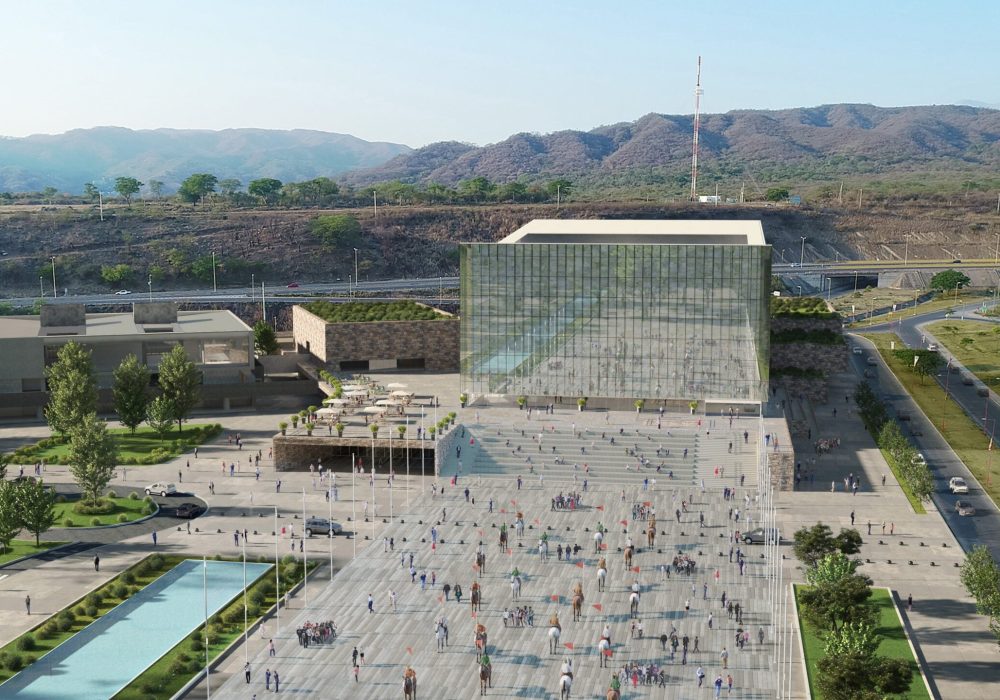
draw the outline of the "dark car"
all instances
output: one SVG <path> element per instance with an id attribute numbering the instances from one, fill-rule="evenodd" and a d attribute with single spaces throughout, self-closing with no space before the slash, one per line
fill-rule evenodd
<path id="1" fill-rule="evenodd" d="M 288 284 L 287 283 L 286 288 L 291 289 L 295 289 L 300 287 L 299 283 L 295 282 L 292 282 Z"/>
<path id="2" fill-rule="evenodd" d="M 780 543 L 780 534 L 776 528 L 758 528 L 741 534 L 742 539 L 745 544 L 764 544 L 766 540 L 772 543 Z M 765 536 L 765 529 L 767 533 Z"/>
<path id="3" fill-rule="evenodd" d="M 186 503 L 179 506 L 176 510 L 176 517 L 180 518 L 191 519 L 198 517 L 202 513 L 202 508 L 198 505 L 194 503 Z"/>

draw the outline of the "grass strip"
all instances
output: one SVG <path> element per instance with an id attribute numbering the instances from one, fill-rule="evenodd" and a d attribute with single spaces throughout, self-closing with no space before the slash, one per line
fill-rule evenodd
<path id="1" fill-rule="evenodd" d="M 46 551 L 54 547 L 66 544 L 66 542 L 58 542 L 42 541 L 37 547 L 33 541 L 19 540 L 13 540 L 7 547 L 5 551 L 0 555 L 0 564 L 4 564 L 19 558 Z"/>
<path id="2" fill-rule="evenodd" d="M 1000 325 L 978 321 L 966 321 L 950 319 L 928 324 L 927 329 L 962 365 L 985 385 L 995 389 L 1000 388 L 1000 341 Z M 952 374 L 951 381 L 960 380 L 959 376 Z"/>
<path id="3" fill-rule="evenodd" d="M 138 465 L 159 464 L 170 460 L 188 450 L 213 438 L 223 432 L 220 424 L 187 424 L 182 432 L 171 431 L 162 437 L 147 426 L 139 427 L 133 435 L 128 428 L 113 428 L 107 431 L 115 437 L 119 451 L 118 463 L 124 465 Z M 58 437 L 49 437 L 34 444 L 20 447 L 9 456 L 12 463 L 30 464 L 42 460 L 51 464 L 68 464 L 70 452 L 69 442 Z"/>
<path id="4" fill-rule="evenodd" d="M 899 620 L 890 592 L 881 588 L 873 588 L 870 601 L 878 610 L 879 615 L 876 632 L 881 639 L 877 652 L 881 656 L 902 659 L 909 662 L 913 671 L 913 678 L 908 692 L 898 697 L 908 700 L 930 700 L 917 663 L 910 648 L 905 632 Z M 825 643 L 816 629 L 807 624 L 803 618 L 799 596 L 800 590 L 807 587 L 795 584 L 794 590 L 809 687 L 813 700 L 824 700 L 816 684 L 818 676 L 818 663 L 825 655 Z"/>
<path id="5" fill-rule="evenodd" d="M 895 334 L 880 334 L 863 335 L 875 345 L 885 362 L 902 386 L 917 404 L 953 450 L 979 482 L 984 490 L 996 504 L 1000 495 L 1000 482 L 992 484 L 992 474 L 998 473 L 998 467 L 989 448 L 989 438 L 980 426 L 970 418 L 958 404 L 947 397 L 944 390 L 936 381 L 926 380 L 922 383 L 920 378 L 910 371 L 903 361 L 895 357 L 890 349 L 890 342 L 895 341 L 897 348 L 906 347 Z M 950 381 L 959 382 L 958 375 L 951 375 Z"/>
<path id="6" fill-rule="evenodd" d="M 138 497 L 134 499 L 130 498 L 106 497 L 100 500 L 104 502 L 110 502 L 113 506 L 107 513 L 93 514 L 85 514 L 77 512 L 75 508 L 79 502 L 79 498 L 65 500 L 56 503 L 54 507 L 55 517 L 55 527 L 96 527 L 135 521 L 148 515 L 155 511 L 155 505 L 151 510 L 150 505 L 151 501 L 145 501 L 139 491 L 135 491 Z"/>

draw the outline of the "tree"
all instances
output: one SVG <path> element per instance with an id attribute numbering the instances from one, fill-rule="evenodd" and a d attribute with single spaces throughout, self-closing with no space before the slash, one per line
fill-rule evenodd
<path id="1" fill-rule="evenodd" d="M 789 191 L 787 188 L 779 187 L 768 188 L 765 194 L 765 200 L 771 202 L 779 202 L 787 200 L 789 197 Z"/>
<path id="2" fill-rule="evenodd" d="M 7 475 L 7 469 L 9 462 L 9 458 L 7 454 L 0 452 L 0 481 L 5 480 Z"/>
<path id="3" fill-rule="evenodd" d="M 162 181 L 151 179 L 147 184 L 148 189 L 153 198 L 158 199 L 161 197 L 164 184 Z"/>
<path id="4" fill-rule="evenodd" d="M 276 352 L 279 346 L 276 335 L 273 328 L 266 321 L 260 320 L 253 325 L 254 337 L 254 346 L 258 355 L 268 355 Z"/>
<path id="5" fill-rule="evenodd" d="M 89 182 L 84 184 L 84 194 L 86 198 L 92 201 L 98 201 L 100 196 L 99 189 L 91 182 Z"/>
<path id="6" fill-rule="evenodd" d="M 322 215 L 315 218 L 310 225 L 313 234 L 319 238 L 323 245 L 329 247 L 355 247 L 361 243 L 361 225 L 354 216 L 345 214 Z"/>
<path id="7" fill-rule="evenodd" d="M 232 199 L 235 194 L 242 188 L 242 183 L 239 179 L 233 178 L 229 178 L 219 181 L 218 183 L 221 193 L 227 198 Z"/>
<path id="8" fill-rule="evenodd" d="M 949 269 L 936 274 L 931 278 L 930 285 L 931 289 L 945 291 L 952 290 L 969 284 L 970 278 L 963 273 L 953 269 Z"/>
<path id="9" fill-rule="evenodd" d="M 130 206 L 133 195 L 139 192 L 144 183 L 132 177 L 118 177 L 115 181 L 115 189 L 123 199 L 125 199 L 127 205 Z"/>
<path id="10" fill-rule="evenodd" d="M 161 395 L 156 397 L 148 404 L 145 419 L 152 430 L 157 433 L 161 441 L 171 427 L 174 419 L 173 406 L 165 396 Z"/>
<path id="11" fill-rule="evenodd" d="M 259 199 L 266 205 L 272 205 L 276 200 L 281 191 L 283 184 L 280 180 L 269 178 L 260 178 L 250 182 L 248 188 L 248 194 Z"/>
<path id="12" fill-rule="evenodd" d="M 70 470 L 82 492 L 84 501 L 95 505 L 99 500 L 101 494 L 114 476 L 117 462 L 117 446 L 113 438 L 108 432 L 106 423 L 98 419 L 92 411 L 75 424 L 70 435 Z"/>
<path id="13" fill-rule="evenodd" d="M 935 375 L 940 367 L 946 363 L 938 352 L 934 351 L 919 349 L 915 350 L 911 349 L 900 349 L 893 351 L 893 355 L 907 366 L 914 373 L 921 378 L 921 383 L 923 383 L 926 377 Z"/>
<path id="14" fill-rule="evenodd" d="M 961 569 L 960 577 L 963 585 L 976 602 L 977 612 L 988 617 L 991 632 L 1000 644 L 1000 569 L 986 545 L 976 545 L 967 555 Z"/>
<path id="15" fill-rule="evenodd" d="M 103 280 L 109 284 L 114 285 L 125 283 L 131 279 L 133 274 L 133 268 L 129 265 L 123 263 L 111 266 L 102 265 L 100 273 Z"/>
<path id="16" fill-rule="evenodd" d="M 811 567 L 828 555 L 838 552 L 847 555 L 859 553 L 862 542 L 860 534 L 855 530 L 842 529 L 837 536 L 833 536 L 830 528 L 822 523 L 818 523 L 811 527 L 805 527 L 795 532 L 793 549 L 796 557 L 806 565 Z"/>
<path id="17" fill-rule="evenodd" d="M 847 623 L 872 622 L 876 614 L 875 608 L 869 604 L 871 580 L 861 574 L 852 574 L 833 581 L 822 581 L 817 584 L 801 590 L 800 595 L 804 619 L 818 629 L 835 631 Z"/>
<path id="18" fill-rule="evenodd" d="M 113 372 L 113 395 L 115 410 L 122 424 L 129 428 L 133 435 L 138 426 L 145 420 L 149 401 L 150 372 L 147 366 L 140 363 L 134 354 L 128 354 Z"/>
<path id="19" fill-rule="evenodd" d="M 558 178 L 547 183 L 545 189 L 549 197 L 554 197 L 560 200 L 566 198 L 573 188 L 573 184 L 568 179 Z"/>
<path id="20" fill-rule="evenodd" d="M 5 552 L 10 543 L 23 527 L 16 498 L 17 484 L 11 481 L 0 480 L 0 549 Z"/>
<path id="21" fill-rule="evenodd" d="M 190 412 L 200 401 L 200 392 L 201 376 L 194 363 L 188 360 L 184 347 L 178 343 L 161 361 L 159 368 L 159 385 L 164 396 L 170 402 L 173 419 L 177 422 L 179 433 L 182 429 L 182 423 Z"/>
<path id="22" fill-rule="evenodd" d="M 51 205 L 53 200 L 59 193 L 55 187 L 49 186 L 42 189 L 41 196 Z"/>
<path id="23" fill-rule="evenodd" d="M 824 658 L 819 661 L 817 683 L 825 698 L 832 700 L 882 700 L 886 695 L 906 692 L 912 680 L 912 671 L 909 662 L 899 659 L 891 659 L 876 655 L 880 640 L 871 623 L 851 623 L 828 635 Z"/>
<path id="24" fill-rule="evenodd" d="M 40 535 L 52 527 L 55 521 L 55 509 L 56 495 L 54 490 L 44 485 L 42 481 L 27 480 L 18 483 L 15 496 L 23 528 L 36 536 L 36 548 L 40 542 Z"/>
<path id="25" fill-rule="evenodd" d="M 78 343 L 70 341 L 58 351 L 56 362 L 44 370 L 48 381 L 49 399 L 45 412 L 50 428 L 61 435 L 67 434 L 73 426 L 78 425 L 87 414 L 96 412 L 97 396 L 97 386 L 90 352 Z"/>
<path id="26" fill-rule="evenodd" d="M 811 585 L 819 585 L 823 583 L 830 583 L 838 581 L 847 576 L 854 574 L 860 562 L 849 558 L 840 552 L 835 552 L 824 557 L 818 561 L 815 567 L 806 570 L 806 578 Z"/>
<path id="27" fill-rule="evenodd" d="M 497 198 L 501 201 L 505 201 L 510 200 L 512 203 L 518 199 L 523 199 L 527 192 L 527 186 L 522 183 L 516 182 L 503 184 L 499 189 Z"/>
<path id="28" fill-rule="evenodd" d="M 194 205 L 203 200 L 206 195 L 215 191 L 218 180 L 215 175 L 204 173 L 197 173 L 191 175 L 182 182 L 178 190 L 178 194 L 182 201 L 190 202 Z"/>
<path id="29" fill-rule="evenodd" d="M 489 198 L 492 194 L 495 188 L 494 184 L 484 177 L 480 176 L 459 183 L 459 191 L 462 196 L 469 200 L 476 202 L 481 202 Z"/>

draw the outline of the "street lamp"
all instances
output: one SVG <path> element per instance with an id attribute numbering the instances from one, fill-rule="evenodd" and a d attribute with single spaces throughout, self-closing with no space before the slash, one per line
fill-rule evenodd
<path id="1" fill-rule="evenodd" d="M 56 270 L 55 263 L 56 259 L 55 256 L 51 256 L 52 269 L 53 291 L 53 296 L 54 298 L 58 296 L 57 292 L 56 277 Z"/>
<path id="2" fill-rule="evenodd" d="M 215 251 L 212 251 L 212 262 L 213 284 L 213 291 L 217 292 L 216 262 L 216 256 Z"/>
<path id="3" fill-rule="evenodd" d="M 908 233 L 904 235 L 905 242 L 904 247 L 904 268 L 908 265 L 908 241 L 911 234 Z"/>
<path id="4" fill-rule="evenodd" d="M 148 296 L 149 302 L 152 302 L 152 282 L 151 273 L 149 273 L 148 280 Z"/>
<path id="5" fill-rule="evenodd" d="M 358 256 L 359 250 L 356 248 L 354 248 L 355 267 L 354 280 L 354 290 L 355 296 L 357 291 L 359 281 L 358 270 Z"/>
<path id="6" fill-rule="evenodd" d="M 800 236 L 801 240 L 800 259 L 800 267 L 802 267 L 804 260 L 804 245 L 807 238 L 806 236 Z"/>
<path id="7" fill-rule="evenodd" d="M 995 266 L 998 265 L 998 261 L 1000 261 L 1000 233 L 996 234 L 995 261 Z"/>

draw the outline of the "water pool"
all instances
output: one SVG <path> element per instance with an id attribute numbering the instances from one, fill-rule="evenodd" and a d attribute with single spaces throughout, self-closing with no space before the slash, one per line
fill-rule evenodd
<path id="1" fill-rule="evenodd" d="M 205 612 L 202 561 L 186 560 L 20 673 L 0 685 L 0 697 L 51 700 L 63 698 L 104 700 L 111 697 L 190 633 L 203 622 Z M 238 562 L 207 561 L 208 611 L 210 617 L 243 590 L 243 564 Z M 247 585 L 264 573 L 270 565 L 247 562 Z"/>

